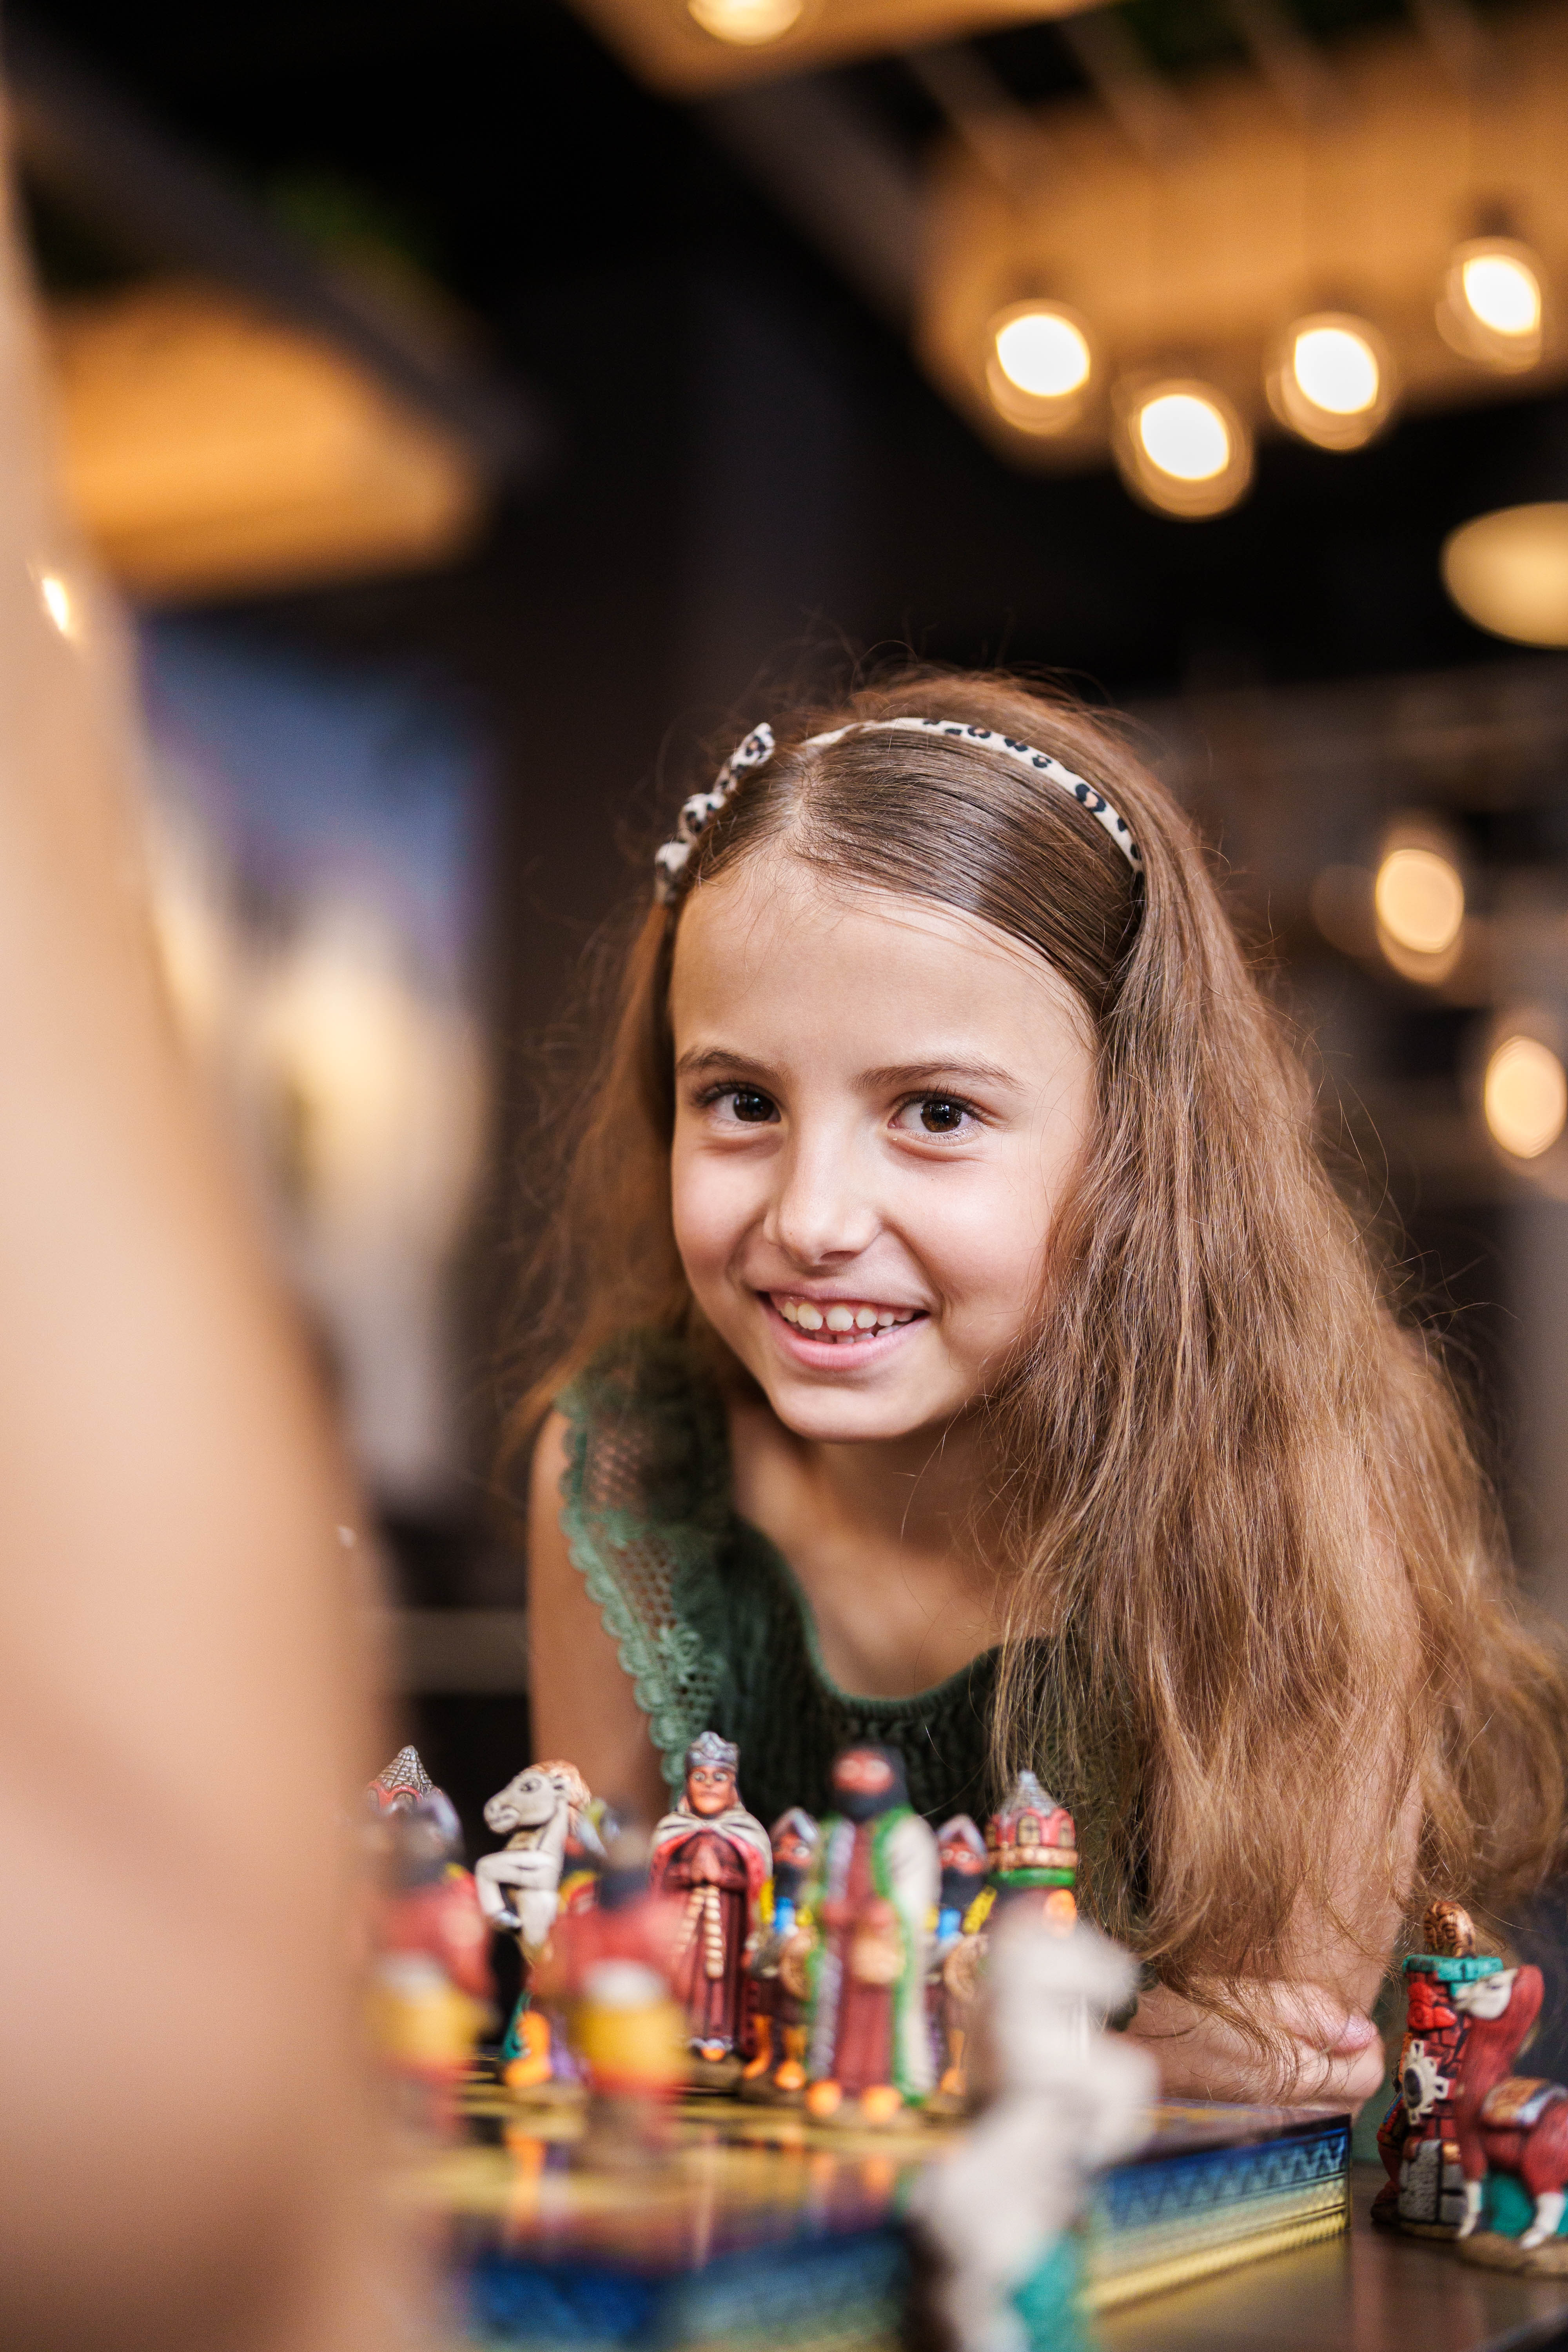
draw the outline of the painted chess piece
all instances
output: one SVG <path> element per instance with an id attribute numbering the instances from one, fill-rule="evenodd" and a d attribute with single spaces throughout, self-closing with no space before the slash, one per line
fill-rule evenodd
<path id="1" fill-rule="evenodd" d="M 673 1989 L 683 1916 L 681 1902 L 650 1889 L 647 1834 L 630 1823 L 616 1830 L 610 1841 L 595 1905 L 560 1916 L 534 1970 L 534 1988 L 542 2001 L 563 2013 L 574 2055 L 590 2095 L 590 2139 L 584 2144 L 594 2159 L 616 2160 L 659 2143 L 661 2114 L 687 2074 L 685 2017 Z"/>
<path id="2" fill-rule="evenodd" d="M 950 1818 L 936 1832 L 941 1874 L 931 1989 L 931 2022 L 938 2053 L 939 2082 L 930 2105 L 932 2112 L 961 2113 L 966 2099 L 964 2056 L 970 2017 L 984 1949 L 982 1929 L 991 1904 L 985 1899 L 989 1857 L 985 1840 L 969 1815 Z"/>
<path id="3" fill-rule="evenodd" d="M 1149 2057 L 1120 2036 L 1083 2029 L 1086 2013 L 1098 2028 L 1132 1996 L 1139 1978 L 1132 1959 L 1089 1925 L 1055 1926 L 1031 1906 L 1016 1906 L 993 1933 L 974 2033 L 974 2074 L 981 2112 L 947 2160 L 927 2170 L 910 2200 L 917 2230 L 916 2280 L 923 2341 L 942 2352 L 1081 2352 L 1089 2339 L 1079 2315 L 1078 2220 L 1092 2174 L 1136 2148 L 1147 2133 L 1147 2107 L 1158 2094 L 1157 2070 Z"/>
<path id="4" fill-rule="evenodd" d="M 379 1816 L 408 1810 L 437 1791 L 414 1745 L 405 1745 L 383 1771 L 366 1785 L 365 1800 L 373 1814 Z"/>
<path id="5" fill-rule="evenodd" d="M 1077 1916 L 1075 1887 L 1078 1866 L 1076 1827 L 1071 1812 L 1047 1791 L 1032 1770 L 1021 1770 L 1007 1799 L 988 1822 L 986 1834 L 991 1883 L 998 1913 L 1033 1896 L 1044 1916 L 1060 1925 L 1070 1925 Z"/>
<path id="6" fill-rule="evenodd" d="M 1486 1974 L 1451 1984 L 1449 2000 L 1463 2026 L 1462 2053 L 1450 2095 L 1452 2126 L 1463 2187 L 1463 2210 L 1457 2231 L 1462 2256 L 1485 2267 L 1568 2273 L 1568 2088 L 1546 2079 L 1514 2075 L 1510 2070 L 1540 2015 L 1544 1989 L 1541 1970 L 1531 1966 L 1500 1966 Z M 1445 1907 L 1463 1921 L 1456 1905 Z"/>
<path id="7" fill-rule="evenodd" d="M 1505 1973 L 1500 1958 L 1476 1953 L 1474 1927 L 1467 1913 L 1458 1904 L 1436 1900 L 1428 1906 L 1422 1923 L 1423 1949 L 1404 1959 L 1406 2018 L 1396 2078 L 1399 2093 L 1378 2131 L 1378 2147 L 1389 2179 L 1373 2206 L 1373 2221 L 1416 2235 L 1450 2239 L 1458 2236 L 1468 2209 L 1457 2117 L 1470 2065 L 1474 2002 L 1496 1999 L 1485 1988 Z M 1506 2070 L 1506 2061 L 1493 2073 L 1493 2082 Z"/>
<path id="8" fill-rule="evenodd" d="M 806 1983 L 799 1966 L 792 1959 L 786 1969 L 785 1956 L 803 1920 L 802 1902 L 821 1840 L 817 1821 L 801 1808 L 794 1806 L 775 1821 L 769 1833 L 773 1858 L 772 1913 L 748 1965 L 752 1982 L 752 2056 L 743 2072 L 740 2093 L 742 2099 L 795 2105 L 803 2100 L 805 2084 Z"/>
<path id="9" fill-rule="evenodd" d="M 808 1901 L 812 1919 L 785 1949 L 784 1965 L 796 1969 L 805 1959 L 809 1995 L 806 2105 L 818 2120 L 840 2116 L 846 2099 L 858 2100 L 860 2122 L 890 2123 L 905 2103 L 922 2103 L 933 2086 L 934 2070 L 926 2002 L 931 1921 L 939 1891 L 940 1874 L 934 1833 L 909 1804 L 902 1758 L 893 1749 L 868 1742 L 843 1748 L 832 1767 L 832 1789 L 840 1811 L 825 1822 Z"/>
<path id="10" fill-rule="evenodd" d="M 762 1901 L 773 1867 L 771 1844 L 762 1823 L 742 1807 L 738 1790 L 739 1749 L 709 1730 L 687 1749 L 684 1795 L 655 1828 L 650 1865 L 651 1886 L 681 1898 L 684 1916 L 675 1988 L 686 2010 L 691 2054 L 708 2084 L 728 2088 L 744 2048 L 747 2025 L 745 1958 L 759 1924 Z"/>
<path id="11" fill-rule="evenodd" d="M 523 1985 L 502 2042 L 500 2059 L 502 2079 L 514 2091 L 532 2091 L 551 2083 L 556 2073 L 548 2019 L 531 2003 L 531 1972 L 547 1943 L 560 1906 L 563 1880 L 570 1847 L 602 1858 L 603 1847 L 588 1816 L 591 1799 L 585 1783 L 574 1766 L 558 1759 L 531 1763 L 485 1803 L 485 1821 L 492 1833 L 508 1837 L 504 1849 L 480 1858 L 475 1869 L 479 1897 L 490 1927 L 516 1936 L 524 1966 Z"/>
<path id="12" fill-rule="evenodd" d="M 372 2037 L 387 2074 L 399 2088 L 401 2112 L 416 2128 L 444 2136 L 454 2126 L 456 2093 L 472 2063 L 477 2038 L 491 2013 L 489 1935 L 472 1875 L 462 1866 L 462 1836 L 456 1810 L 425 1772 L 415 1749 L 407 1748 L 367 1790 L 380 1825 L 384 1889 L 375 1923 L 369 2000 Z"/>

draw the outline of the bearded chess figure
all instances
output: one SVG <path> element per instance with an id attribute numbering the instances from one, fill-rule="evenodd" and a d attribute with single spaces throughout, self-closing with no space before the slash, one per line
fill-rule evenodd
<path id="1" fill-rule="evenodd" d="M 937 1844 L 930 1826 L 909 1804 L 902 1757 L 890 1748 L 867 1742 L 842 1749 L 832 1768 L 832 1789 L 840 1811 L 824 1822 L 817 1865 L 807 1898 L 813 1923 L 795 1940 L 807 1946 L 809 2111 L 821 2120 L 838 2116 L 846 2096 L 858 2097 L 861 2122 L 889 2124 L 906 2102 L 921 2104 L 931 2092 L 934 2067 L 926 2002 L 931 1920 L 941 1887 Z"/>
<path id="2" fill-rule="evenodd" d="M 685 1792 L 674 1810 L 660 1820 L 654 1833 L 649 1875 L 654 1891 L 683 1898 L 683 1920 L 676 1963 L 675 1990 L 686 2010 L 692 2054 L 706 2066 L 719 2066 L 748 2054 L 745 1961 L 760 1922 L 763 1896 L 773 1866 L 768 1834 L 760 1821 L 744 1809 L 738 1791 L 739 1748 L 709 1730 L 687 1751 Z"/>

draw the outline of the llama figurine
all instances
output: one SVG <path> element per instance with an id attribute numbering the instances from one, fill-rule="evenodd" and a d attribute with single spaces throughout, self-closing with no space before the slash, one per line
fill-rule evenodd
<path id="1" fill-rule="evenodd" d="M 1540 2012 L 1544 1990 L 1540 1969 L 1476 1954 L 1473 1925 L 1459 1905 L 1439 1901 L 1429 1906 L 1422 1925 L 1425 1950 L 1404 1962 L 1410 2004 L 1400 2064 L 1400 2097 L 1379 2130 L 1379 2147 L 1390 2177 L 1373 2217 L 1416 2234 L 1455 2238 L 1465 2259 L 1496 2268 L 1568 2271 L 1568 2089 L 1541 2079 L 1513 2076 L 1510 2070 Z"/>

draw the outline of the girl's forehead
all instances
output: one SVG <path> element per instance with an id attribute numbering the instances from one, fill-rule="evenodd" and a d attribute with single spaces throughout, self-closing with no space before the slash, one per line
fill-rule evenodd
<path id="1" fill-rule="evenodd" d="M 718 1018 L 773 1025 L 831 1013 L 837 1025 L 879 1029 L 925 1025 L 960 1014 L 963 1026 L 1025 1027 L 1045 1016 L 1086 1030 L 1086 1017 L 1077 996 L 1045 959 L 988 921 L 921 897 L 842 886 L 796 856 L 779 853 L 759 857 L 696 891 L 682 912 L 674 957 L 670 1005 L 679 1049 L 683 1029 Z"/>

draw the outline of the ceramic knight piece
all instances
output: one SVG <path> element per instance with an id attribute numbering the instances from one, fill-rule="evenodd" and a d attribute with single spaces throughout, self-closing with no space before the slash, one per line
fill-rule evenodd
<path id="1" fill-rule="evenodd" d="M 416 1751 L 410 1746 L 369 1785 L 366 1793 L 376 1832 L 383 1887 L 374 1925 L 370 1990 L 372 2036 L 386 2073 L 399 2087 L 402 2116 L 417 2128 L 443 2135 L 454 2126 L 456 2092 L 472 2063 L 477 2038 L 491 2013 L 489 1937 L 472 1875 L 462 1866 L 462 1835 L 456 1810 L 425 1771 Z"/>
<path id="2" fill-rule="evenodd" d="M 742 2078 L 740 2095 L 743 2099 L 796 2105 L 803 2100 L 805 2084 L 806 2009 L 805 1979 L 795 1959 L 785 1965 L 785 1954 L 802 1923 L 805 1895 L 821 1840 L 816 1819 L 795 1806 L 775 1820 L 769 1833 L 773 1860 L 772 1912 L 750 1960 L 752 2055 Z"/>
<path id="3" fill-rule="evenodd" d="M 603 1847 L 588 1816 L 592 1801 L 583 1777 L 572 1764 L 553 1759 L 529 1765 L 485 1803 L 485 1821 L 492 1833 L 508 1837 L 504 1849 L 480 1858 L 475 1871 L 479 1900 L 490 1927 L 516 1935 L 524 1967 L 523 1988 L 503 2039 L 500 2054 L 501 2077 L 513 2091 L 532 2092 L 551 2084 L 561 2071 L 547 2017 L 531 2005 L 531 1972 L 546 1947 L 561 1905 L 563 1883 L 571 1848 L 602 1860 Z"/>
<path id="4" fill-rule="evenodd" d="M 808 1995 L 807 2108 L 817 2118 L 890 2123 L 905 2103 L 922 2103 L 933 2087 L 934 2071 L 926 2001 L 931 1923 L 939 1894 L 940 1872 L 934 1833 L 909 1804 L 902 1757 L 871 1742 L 840 1750 L 832 1769 L 832 1791 L 839 1811 L 823 1822 L 821 1846 L 808 1899 L 811 1918 L 785 1953 L 785 1966 L 803 1969 Z"/>
<path id="5" fill-rule="evenodd" d="M 990 1877 L 998 1913 L 1031 1897 L 1045 1916 L 1062 1927 L 1070 1926 L 1077 1916 L 1075 1887 L 1078 1867 L 1076 1826 L 1071 1812 L 1045 1790 L 1035 1772 L 1022 1770 L 1006 1800 L 987 1823 L 986 1841 L 990 1860 Z"/>
<path id="6" fill-rule="evenodd" d="M 654 1829 L 649 1885 L 681 1900 L 683 1919 L 675 1988 L 685 2009 L 697 2081 L 710 2087 L 730 2087 L 742 2058 L 749 2054 L 746 1958 L 759 1927 L 763 1898 L 772 1874 L 772 1850 L 765 1828 L 742 1805 L 738 1790 L 739 1749 L 710 1729 L 686 1751 L 684 1795 Z"/>
<path id="7" fill-rule="evenodd" d="M 1145 2053 L 1102 2026 L 1135 1992 L 1139 1976 L 1132 1959 L 1088 1925 L 1053 1927 L 1034 1906 L 1018 1905 L 1003 1916 L 992 1936 L 984 1981 L 976 2008 L 974 2075 L 980 2112 L 947 2160 L 928 2168 L 910 2200 L 917 2228 L 916 2278 L 922 2341 L 947 2352 L 1083 2352 L 1089 2340 L 1080 2316 L 1078 2221 L 1093 2173 L 1134 2150 L 1148 2132 L 1147 2107 L 1158 2095 L 1156 2068 Z"/>
<path id="8" fill-rule="evenodd" d="M 1422 1922 L 1422 1949 L 1403 1961 L 1407 2015 L 1396 2077 L 1398 2096 L 1378 2130 L 1378 2145 L 1389 2179 L 1373 2206 L 1373 2220 L 1415 2235 L 1455 2238 L 1467 2219 L 1468 2203 L 1458 2126 L 1458 2108 L 1464 2095 L 1469 2065 L 1483 2045 L 1472 2045 L 1473 2004 L 1496 1999 L 1486 1987 L 1506 1974 L 1500 1958 L 1476 1953 L 1473 1924 L 1458 1904 L 1437 1900 L 1429 1905 Z"/>

